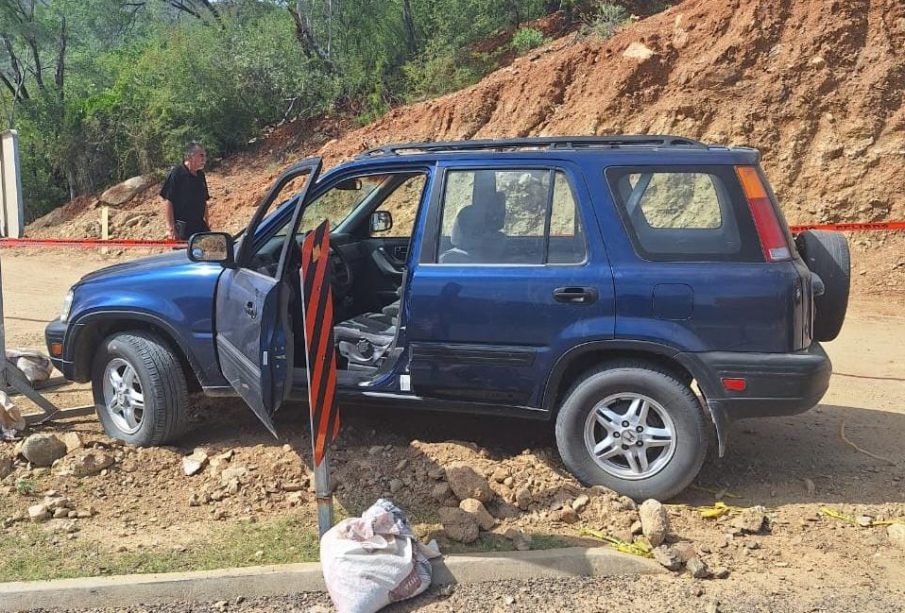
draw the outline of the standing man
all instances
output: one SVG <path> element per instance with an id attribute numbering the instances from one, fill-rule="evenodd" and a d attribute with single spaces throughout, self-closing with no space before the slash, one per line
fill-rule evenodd
<path id="1" fill-rule="evenodd" d="M 171 170 L 160 191 L 160 195 L 164 203 L 170 238 L 176 240 L 186 240 L 194 233 L 210 231 L 207 219 L 207 202 L 210 198 L 203 169 L 206 161 L 206 151 L 198 142 L 190 142 L 184 150 L 184 161 Z"/>

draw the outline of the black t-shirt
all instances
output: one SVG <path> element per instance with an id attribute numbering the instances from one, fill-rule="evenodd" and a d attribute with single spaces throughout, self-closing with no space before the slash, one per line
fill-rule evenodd
<path id="1" fill-rule="evenodd" d="M 190 173 L 184 164 L 180 163 L 171 170 L 160 191 L 160 196 L 172 202 L 175 220 L 184 222 L 189 226 L 197 226 L 203 223 L 207 200 L 210 198 L 204 173 L 200 170 L 194 174 Z"/>

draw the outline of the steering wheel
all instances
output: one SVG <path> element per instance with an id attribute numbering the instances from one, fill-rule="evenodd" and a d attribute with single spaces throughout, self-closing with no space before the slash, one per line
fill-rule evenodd
<path id="1" fill-rule="evenodd" d="M 331 277 L 332 287 L 335 295 L 341 297 L 347 295 L 352 290 L 353 282 L 353 277 L 352 270 L 343 254 L 341 250 L 331 245 L 329 253 L 331 258 L 328 263 L 331 268 Z"/>

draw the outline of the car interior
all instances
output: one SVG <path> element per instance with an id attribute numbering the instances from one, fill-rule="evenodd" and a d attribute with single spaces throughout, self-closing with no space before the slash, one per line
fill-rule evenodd
<path id="1" fill-rule="evenodd" d="M 406 274 L 405 268 L 412 228 L 423 194 L 426 178 L 424 170 L 365 176 L 342 181 L 309 204 L 305 211 L 295 238 L 299 249 L 291 249 L 286 278 L 290 287 L 289 310 L 296 337 L 294 363 L 296 369 L 305 365 L 300 271 L 301 263 L 300 250 L 306 234 L 325 219 L 331 223 L 331 242 L 329 266 L 334 305 L 334 339 L 337 349 L 339 371 L 356 372 L 358 380 L 367 379 L 392 366 L 393 360 L 386 359 L 392 354 L 399 327 L 402 292 Z M 281 250 L 290 223 L 288 219 L 257 249 L 250 266 L 259 272 L 272 276 L 276 274 Z M 285 210 L 299 196 L 295 195 L 277 205 L 278 210 Z"/>

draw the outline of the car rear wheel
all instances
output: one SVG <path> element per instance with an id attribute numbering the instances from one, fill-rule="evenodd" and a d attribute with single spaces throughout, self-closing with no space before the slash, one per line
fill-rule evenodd
<path id="1" fill-rule="evenodd" d="M 796 244 L 798 249 L 810 270 L 821 278 L 824 286 L 824 294 L 815 297 L 814 331 L 813 336 L 816 341 L 831 341 L 837 337 L 842 327 L 847 309 L 850 287 L 850 253 L 845 236 L 837 232 L 809 230 L 797 235 Z"/>
<path id="2" fill-rule="evenodd" d="M 580 379 L 566 395 L 556 422 L 556 442 L 564 463 L 579 480 L 588 485 L 601 485 L 636 499 L 669 499 L 689 485 L 701 468 L 708 448 L 708 425 L 699 401 L 688 386 L 670 371 L 642 362 L 619 362 L 606 365 Z"/>
<path id="3" fill-rule="evenodd" d="M 178 437 L 184 430 L 187 399 L 187 387 L 181 364 L 167 345 L 154 335 L 139 331 L 131 331 L 112 335 L 102 342 L 93 365 L 92 382 L 96 411 L 106 433 L 113 438 L 139 446 L 161 445 Z"/>

